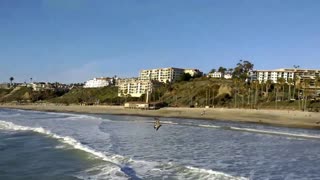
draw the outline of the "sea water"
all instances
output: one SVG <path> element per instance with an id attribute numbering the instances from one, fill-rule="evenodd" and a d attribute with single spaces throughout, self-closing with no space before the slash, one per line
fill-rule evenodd
<path id="1" fill-rule="evenodd" d="M 175 118 L 160 118 L 162 126 L 157 132 L 153 128 L 154 119 L 149 117 L 129 116 L 99 115 L 45 112 L 0 109 L 0 179 L 291 179 L 320 179 L 320 166 L 316 166 L 320 159 L 320 136 L 318 130 L 298 129 L 219 121 L 198 120 Z"/>

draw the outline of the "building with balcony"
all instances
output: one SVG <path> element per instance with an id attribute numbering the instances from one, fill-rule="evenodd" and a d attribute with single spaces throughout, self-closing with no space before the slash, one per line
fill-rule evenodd
<path id="1" fill-rule="evenodd" d="M 188 73 L 192 76 L 200 75 L 203 73 L 197 69 L 187 69 L 168 67 L 170 68 L 163 68 L 144 70 L 142 70 L 141 69 L 139 78 L 142 80 L 155 80 L 159 82 L 167 83 L 174 82 L 180 78 L 184 73 Z"/>
<path id="2" fill-rule="evenodd" d="M 142 80 L 138 78 L 129 78 L 127 79 L 118 79 L 117 83 L 118 89 L 118 96 L 122 97 L 130 95 L 132 97 L 141 97 L 141 95 L 149 93 L 151 93 L 154 89 L 155 88 L 159 86 L 159 82 L 151 80 Z"/>
<path id="3" fill-rule="evenodd" d="M 261 83 L 265 83 L 269 80 L 273 83 L 277 83 L 279 78 L 283 78 L 284 79 L 287 84 L 290 78 L 292 81 L 297 84 L 302 83 L 306 81 L 310 82 L 309 83 L 308 87 L 314 87 L 318 86 L 316 82 L 318 77 L 320 76 L 320 70 L 308 69 L 292 69 L 288 68 L 286 69 L 266 70 L 255 70 L 250 72 L 249 75 L 251 81 L 253 81 L 257 80 Z"/>

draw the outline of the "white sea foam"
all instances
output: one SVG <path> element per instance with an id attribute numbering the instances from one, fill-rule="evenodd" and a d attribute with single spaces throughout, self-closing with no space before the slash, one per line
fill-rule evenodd
<path id="1" fill-rule="evenodd" d="M 70 114 L 69 115 L 68 113 L 69 117 L 63 119 L 74 120 L 83 119 L 98 120 L 102 120 L 102 118 L 100 117 L 85 115 Z"/>
<path id="2" fill-rule="evenodd" d="M 162 124 L 166 124 L 179 125 L 179 123 L 171 122 L 173 121 L 161 121 Z"/>
<path id="3" fill-rule="evenodd" d="M 89 180 L 94 180 L 107 179 L 118 180 L 129 179 L 128 177 L 123 174 L 119 174 L 119 171 L 114 168 L 110 168 L 109 166 L 105 165 L 100 165 L 102 166 L 97 166 L 93 167 L 81 172 L 74 176 L 80 179 Z"/>
<path id="4" fill-rule="evenodd" d="M 7 129 L 7 130 L 24 131 L 31 131 L 47 135 L 48 136 L 59 140 L 66 144 L 67 144 L 73 147 L 73 148 L 81 150 L 86 152 L 92 154 L 97 157 L 114 165 L 115 166 L 112 166 L 113 169 L 110 171 L 115 172 L 119 174 L 123 174 L 123 173 L 120 168 L 120 164 L 119 160 L 120 160 L 125 157 L 123 157 L 118 155 L 116 155 L 109 157 L 105 154 L 102 152 L 97 151 L 87 146 L 82 144 L 76 140 L 71 137 L 67 136 L 60 136 L 49 131 L 41 127 L 35 127 L 37 128 L 17 125 L 11 122 L 1 121 L 0 119 L 0 128 Z M 110 170 L 111 166 L 110 165 L 109 170 Z"/>
<path id="5" fill-rule="evenodd" d="M 291 137 L 300 138 L 319 139 L 320 139 L 320 136 L 314 135 L 303 134 L 293 133 L 283 132 L 275 131 L 263 130 L 247 128 L 231 127 L 229 128 L 232 130 L 242 131 L 249 132 L 258 133 L 274 135 L 278 135 Z"/>
<path id="6" fill-rule="evenodd" d="M 17 113 L 13 114 L 5 113 L 6 114 L 1 114 L 1 117 L 6 117 L 4 118 L 11 117 L 16 117 L 21 116 L 21 113 Z"/>
<path id="7" fill-rule="evenodd" d="M 54 133 L 41 127 L 28 127 L 15 124 L 11 122 L 1 121 L 0 119 L 0 128 L 11 130 L 22 131 L 33 131 L 39 133 L 44 134 L 50 137 L 57 139 L 62 142 L 73 147 L 73 148 L 81 150 L 91 154 L 98 158 L 110 163 L 109 165 L 105 165 L 91 168 L 76 175 L 77 178 L 84 179 L 128 179 L 128 176 L 120 169 L 125 165 L 135 170 L 138 176 L 143 176 L 147 174 L 154 176 L 159 176 L 163 177 L 168 176 L 167 173 L 172 175 L 178 179 L 232 179 L 241 180 L 246 178 L 240 177 L 234 177 L 230 175 L 224 173 L 211 170 L 202 169 L 189 166 L 181 166 L 173 163 L 169 163 L 161 164 L 157 162 L 149 162 L 141 160 L 133 160 L 133 159 L 124 157 L 120 155 L 109 154 L 106 152 L 101 152 L 94 149 L 88 146 L 82 144 L 73 138 L 68 136 L 61 136 Z M 58 146 L 55 148 L 66 148 L 63 146 Z"/>
<path id="8" fill-rule="evenodd" d="M 190 166 L 186 166 L 187 169 L 189 169 L 182 174 L 187 175 L 187 177 L 186 179 L 195 179 L 193 178 L 202 179 L 211 179 L 228 180 L 246 180 L 249 178 L 241 177 L 235 177 L 224 173 L 211 170 L 204 169 L 192 167 Z M 188 176 L 189 174 L 190 176 L 189 178 Z M 197 177 L 194 177 L 195 176 Z"/>
<path id="9" fill-rule="evenodd" d="M 61 136 L 54 133 L 41 127 L 35 127 L 37 128 L 17 125 L 11 122 L 1 121 L 0 119 L 0 128 L 1 126 L 5 129 L 14 130 L 20 131 L 18 130 L 27 131 L 32 131 L 50 136 L 51 137 L 59 140 L 62 141 L 62 142 L 70 145 L 76 149 L 79 149 L 92 154 L 106 161 L 108 161 L 115 164 L 120 163 L 114 160 L 116 160 L 120 158 L 118 157 L 120 156 L 116 155 L 113 157 L 109 157 L 104 154 L 104 153 L 97 151 L 96 151 L 88 146 L 82 144 L 73 138 L 68 136 Z"/>
<path id="10" fill-rule="evenodd" d="M 212 128 L 221 128 L 221 126 L 211 125 L 200 124 L 197 126 L 201 127 Z"/>
<path id="11" fill-rule="evenodd" d="M 320 139 L 320 136 L 316 135 L 312 135 L 299 133 L 292 133 L 276 131 L 266 130 L 254 129 L 248 128 L 244 128 L 229 126 L 231 127 L 227 126 L 226 127 L 213 125 L 200 124 L 197 126 L 201 127 L 210 128 L 222 128 L 232 130 L 248 132 L 253 133 L 267 134 L 272 135 L 285 136 L 289 138 L 298 138 L 307 139 L 305 138 L 312 139 Z"/>

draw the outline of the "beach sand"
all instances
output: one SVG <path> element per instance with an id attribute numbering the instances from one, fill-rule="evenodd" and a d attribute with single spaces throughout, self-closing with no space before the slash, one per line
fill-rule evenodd
<path id="1" fill-rule="evenodd" d="M 173 107 L 162 108 L 158 110 L 150 110 L 126 109 L 121 106 L 105 106 L 101 105 L 95 106 L 89 106 L 71 105 L 67 106 L 63 105 L 47 104 L 39 104 L 41 105 L 33 104 L 24 105 L 6 104 L 1 104 L 0 108 L 12 108 L 30 110 L 42 111 L 65 112 L 88 113 L 100 114 L 127 115 L 150 116 L 167 117 L 188 118 L 197 119 L 220 120 L 243 122 L 258 123 L 279 126 L 299 128 L 305 128 L 320 129 L 320 113 L 312 112 L 293 111 L 285 110 L 263 110 L 241 109 L 212 108 L 171 108 Z"/>

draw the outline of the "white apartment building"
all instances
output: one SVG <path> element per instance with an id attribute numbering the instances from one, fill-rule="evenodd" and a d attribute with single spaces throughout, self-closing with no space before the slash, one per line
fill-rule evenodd
<path id="1" fill-rule="evenodd" d="M 113 79 L 112 78 L 108 78 L 103 77 L 99 78 L 94 78 L 85 82 L 84 88 L 96 88 L 108 86 L 113 83 Z"/>
<path id="2" fill-rule="evenodd" d="M 152 92 L 153 88 L 158 85 L 157 84 L 151 80 L 143 80 L 136 78 L 131 78 L 127 79 L 120 79 L 117 81 L 118 91 L 118 96 L 123 97 L 121 96 L 129 95 L 132 97 L 141 97 L 142 94 L 147 94 L 147 91 Z"/>
<path id="3" fill-rule="evenodd" d="M 229 74 L 224 74 L 224 78 L 227 79 L 232 79 L 232 74 L 227 73 Z"/>
<path id="4" fill-rule="evenodd" d="M 207 77 L 218 78 L 222 78 L 223 76 L 224 75 L 220 72 L 215 72 L 211 73 L 208 73 Z"/>
<path id="5" fill-rule="evenodd" d="M 276 81 L 280 78 L 284 78 L 286 82 L 287 83 L 289 79 L 293 79 L 291 80 L 297 79 L 304 80 L 302 79 L 307 78 L 319 76 L 320 70 L 302 69 L 277 69 L 275 70 L 256 70 L 252 71 L 249 73 L 250 79 L 251 81 L 258 80 L 260 83 L 265 82 L 268 80 L 271 80 L 273 84 L 278 82 Z"/>
<path id="6" fill-rule="evenodd" d="M 226 74 L 224 74 L 220 72 L 216 72 L 212 73 L 208 73 L 207 77 L 218 78 L 222 78 L 222 77 L 226 79 L 231 79 L 232 77 L 232 75 L 228 73 Z"/>
<path id="7" fill-rule="evenodd" d="M 140 79 L 143 80 L 156 80 L 160 82 L 166 83 L 169 82 L 173 82 L 180 78 L 184 73 L 188 73 L 192 76 L 199 74 L 201 74 L 201 72 L 197 69 L 187 69 L 168 67 L 170 68 L 162 68 L 145 70 L 141 70 L 140 73 Z"/>

